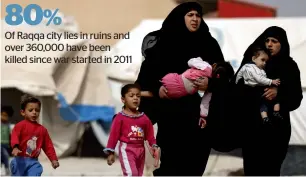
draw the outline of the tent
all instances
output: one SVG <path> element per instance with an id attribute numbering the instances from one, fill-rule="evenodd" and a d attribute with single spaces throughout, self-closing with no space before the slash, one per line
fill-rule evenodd
<path id="1" fill-rule="evenodd" d="M 65 39 L 64 34 L 70 33 L 79 33 L 78 25 L 74 20 L 61 14 L 63 19 L 63 24 L 59 26 L 54 25 L 46 26 L 46 21 L 37 26 L 32 26 L 24 24 L 16 26 L 10 26 L 6 24 L 4 20 L 1 21 L 2 29 L 1 41 L 5 48 L 11 50 L 2 50 L 1 55 L 1 92 L 2 94 L 1 103 L 14 106 L 15 112 L 19 111 L 20 96 L 24 93 L 32 94 L 40 98 L 42 102 L 42 112 L 39 120 L 48 130 L 55 146 L 57 153 L 59 157 L 70 155 L 76 150 L 78 141 L 80 140 L 85 130 L 84 123 L 93 120 L 111 121 L 115 109 L 112 103 L 111 92 L 105 72 L 108 64 L 84 63 L 73 63 L 72 57 L 101 57 L 103 53 L 89 50 L 81 51 L 66 51 L 66 45 L 85 46 L 96 45 L 95 41 L 82 39 Z M 33 63 L 33 58 L 50 57 L 50 62 L 46 63 L 42 63 L 40 59 Z M 22 119 L 17 112 L 11 121 L 15 123 Z M 37 43 L 45 47 L 45 51 L 35 51 L 35 45 L 38 50 Z M 23 62 L 17 63 L 13 61 L 17 57 L 23 58 Z M 35 34 L 41 38 L 31 39 L 29 34 Z M 17 46 L 24 46 L 23 51 L 16 51 Z M 32 51 L 26 51 L 28 45 L 32 45 Z M 55 58 L 65 60 L 65 62 L 55 62 Z M 55 38 L 55 34 L 62 34 L 61 39 Z M 18 33 L 23 34 L 22 39 L 16 35 Z M 51 36 L 53 34 L 53 39 L 46 39 Z M 49 46 L 54 47 L 52 52 Z M 65 49 L 59 49 L 62 45 Z M 10 35 L 14 35 L 11 39 Z"/>

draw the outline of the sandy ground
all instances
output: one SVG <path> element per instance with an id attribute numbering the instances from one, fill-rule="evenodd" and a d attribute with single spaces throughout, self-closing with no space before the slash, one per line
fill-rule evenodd
<path id="1" fill-rule="evenodd" d="M 60 159 L 60 168 L 54 170 L 51 166 L 50 161 L 46 160 L 46 156 L 42 152 L 40 160 L 44 168 L 43 176 L 52 176 L 65 175 L 69 176 L 73 175 L 80 176 L 122 176 L 121 167 L 118 158 L 112 166 L 108 166 L 106 160 L 102 158 L 80 158 L 72 157 Z M 205 173 L 202 175 L 219 175 L 223 176 L 227 175 L 230 171 L 234 171 L 242 167 L 242 159 L 237 157 L 230 156 L 224 155 L 216 155 L 212 154 L 209 159 L 206 169 Z M 150 154 L 147 146 L 145 146 L 146 150 L 146 160 L 147 168 L 145 168 L 144 175 L 147 176 L 151 176 L 154 169 L 154 159 Z"/>
<path id="2" fill-rule="evenodd" d="M 54 170 L 51 166 L 50 162 L 48 160 L 44 159 L 41 160 L 41 163 L 44 169 L 43 176 L 103 176 L 122 176 L 120 164 L 118 160 L 111 166 L 108 166 L 105 159 L 99 158 L 82 158 L 71 157 L 67 158 L 60 159 L 60 166 L 58 169 Z M 237 169 L 242 167 L 242 159 L 238 158 L 227 156 L 218 157 L 214 155 L 211 155 L 208 162 L 207 169 L 204 175 L 227 175 L 229 171 Z M 149 165 L 151 162 L 151 168 L 145 169 L 145 176 L 151 176 L 153 168 L 153 160 L 146 158 Z M 2 169 L 0 174 L 4 174 Z M 217 160 L 217 163 L 214 162 Z"/>
<path id="3" fill-rule="evenodd" d="M 99 158 L 78 158 L 74 157 L 64 158 L 60 159 L 60 167 L 55 170 L 52 168 L 50 162 L 42 155 L 40 161 L 44 169 L 43 176 L 121 176 L 121 169 L 118 159 L 112 166 L 108 166 L 105 159 Z M 204 175 L 217 176 L 227 176 L 231 172 L 235 171 L 242 168 L 242 158 L 232 156 L 224 155 L 216 155 L 212 154 L 209 159 L 206 170 Z M 287 157 L 283 165 L 282 171 L 282 175 L 287 176 L 306 176 L 306 149 L 299 147 L 291 147 L 288 152 Z M 147 170 L 146 168 L 144 176 L 148 176 L 152 175 L 153 165 L 153 160 L 147 153 L 146 160 L 147 164 L 151 166 Z M 1 168 L 1 177 L 4 173 L 3 167 Z"/>
<path id="4" fill-rule="evenodd" d="M 44 168 L 44 176 L 70 175 L 85 176 L 121 176 L 121 168 L 118 160 L 111 166 L 107 166 L 106 160 L 102 159 L 84 158 L 86 159 L 72 158 L 66 158 L 60 160 L 60 168 L 54 170 L 48 161 L 43 161 L 42 164 Z M 229 157 L 221 157 L 215 166 L 211 175 L 226 175 L 229 169 L 237 169 L 242 166 L 242 160 L 237 158 Z M 206 172 L 210 170 L 214 164 L 214 159 L 215 161 L 216 156 L 211 156 Z M 149 176 L 153 174 L 152 173 L 153 168 L 145 170 L 145 176 Z M 228 169 L 223 168 L 228 166 Z"/>

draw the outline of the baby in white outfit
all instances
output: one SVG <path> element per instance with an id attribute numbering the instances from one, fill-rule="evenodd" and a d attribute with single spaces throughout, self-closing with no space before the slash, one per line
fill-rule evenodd
<path id="1" fill-rule="evenodd" d="M 266 73 L 264 70 L 264 68 L 268 59 L 269 59 L 268 55 L 265 51 L 265 50 L 259 47 L 255 47 L 253 50 L 252 62 L 245 64 L 238 73 L 236 78 L 236 82 L 237 84 L 239 80 L 243 78 L 244 80 L 244 84 L 250 86 L 254 87 L 257 86 L 269 86 L 273 85 L 276 86 L 280 85 L 280 80 L 278 79 L 273 80 L 268 78 L 267 77 Z M 268 114 L 268 108 L 265 102 L 263 102 L 260 109 L 261 115 L 265 123 L 269 121 Z M 281 118 L 281 116 L 279 113 L 280 109 L 280 105 L 277 100 L 274 104 L 274 111 L 273 115 Z"/>

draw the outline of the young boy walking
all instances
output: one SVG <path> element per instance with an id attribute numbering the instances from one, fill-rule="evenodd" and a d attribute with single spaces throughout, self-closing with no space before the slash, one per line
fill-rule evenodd
<path id="1" fill-rule="evenodd" d="M 41 102 L 36 98 L 27 94 L 22 97 L 21 104 L 21 114 L 25 119 L 15 125 L 12 132 L 11 137 L 11 146 L 13 149 L 12 154 L 14 157 L 10 164 L 12 176 L 41 176 L 43 170 L 42 165 L 38 162 L 38 157 L 42 149 L 45 153 L 51 162 L 53 168 L 56 169 L 59 165 L 58 159 L 51 139 L 46 128 L 38 123 L 37 120 L 39 117 L 41 106 Z"/>

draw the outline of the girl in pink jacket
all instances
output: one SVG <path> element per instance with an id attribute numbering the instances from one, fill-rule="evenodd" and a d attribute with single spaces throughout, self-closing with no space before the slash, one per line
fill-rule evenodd
<path id="1" fill-rule="evenodd" d="M 139 86 L 135 84 L 128 84 L 123 87 L 121 91 L 122 101 L 124 104 L 123 110 L 114 116 L 110 134 L 106 148 L 105 147 L 104 152 L 108 155 L 107 162 L 110 166 L 114 163 L 115 159 L 114 151 L 118 141 L 120 142 L 119 147 L 119 157 L 122 170 L 124 176 L 142 176 L 143 174 L 145 162 L 145 152 L 144 141 L 147 140 L 151 148 L 151 153 L 156 160 L 155 167 L 159 166 L 158 165 L 159 159 L 159 149 L 156 144 L 156 140 L 154 136 L 154 131 L 153 126 L 150 120 L 143 112 L 139 112 L 138 109 L 140 102 L 141 92 Z"/>

